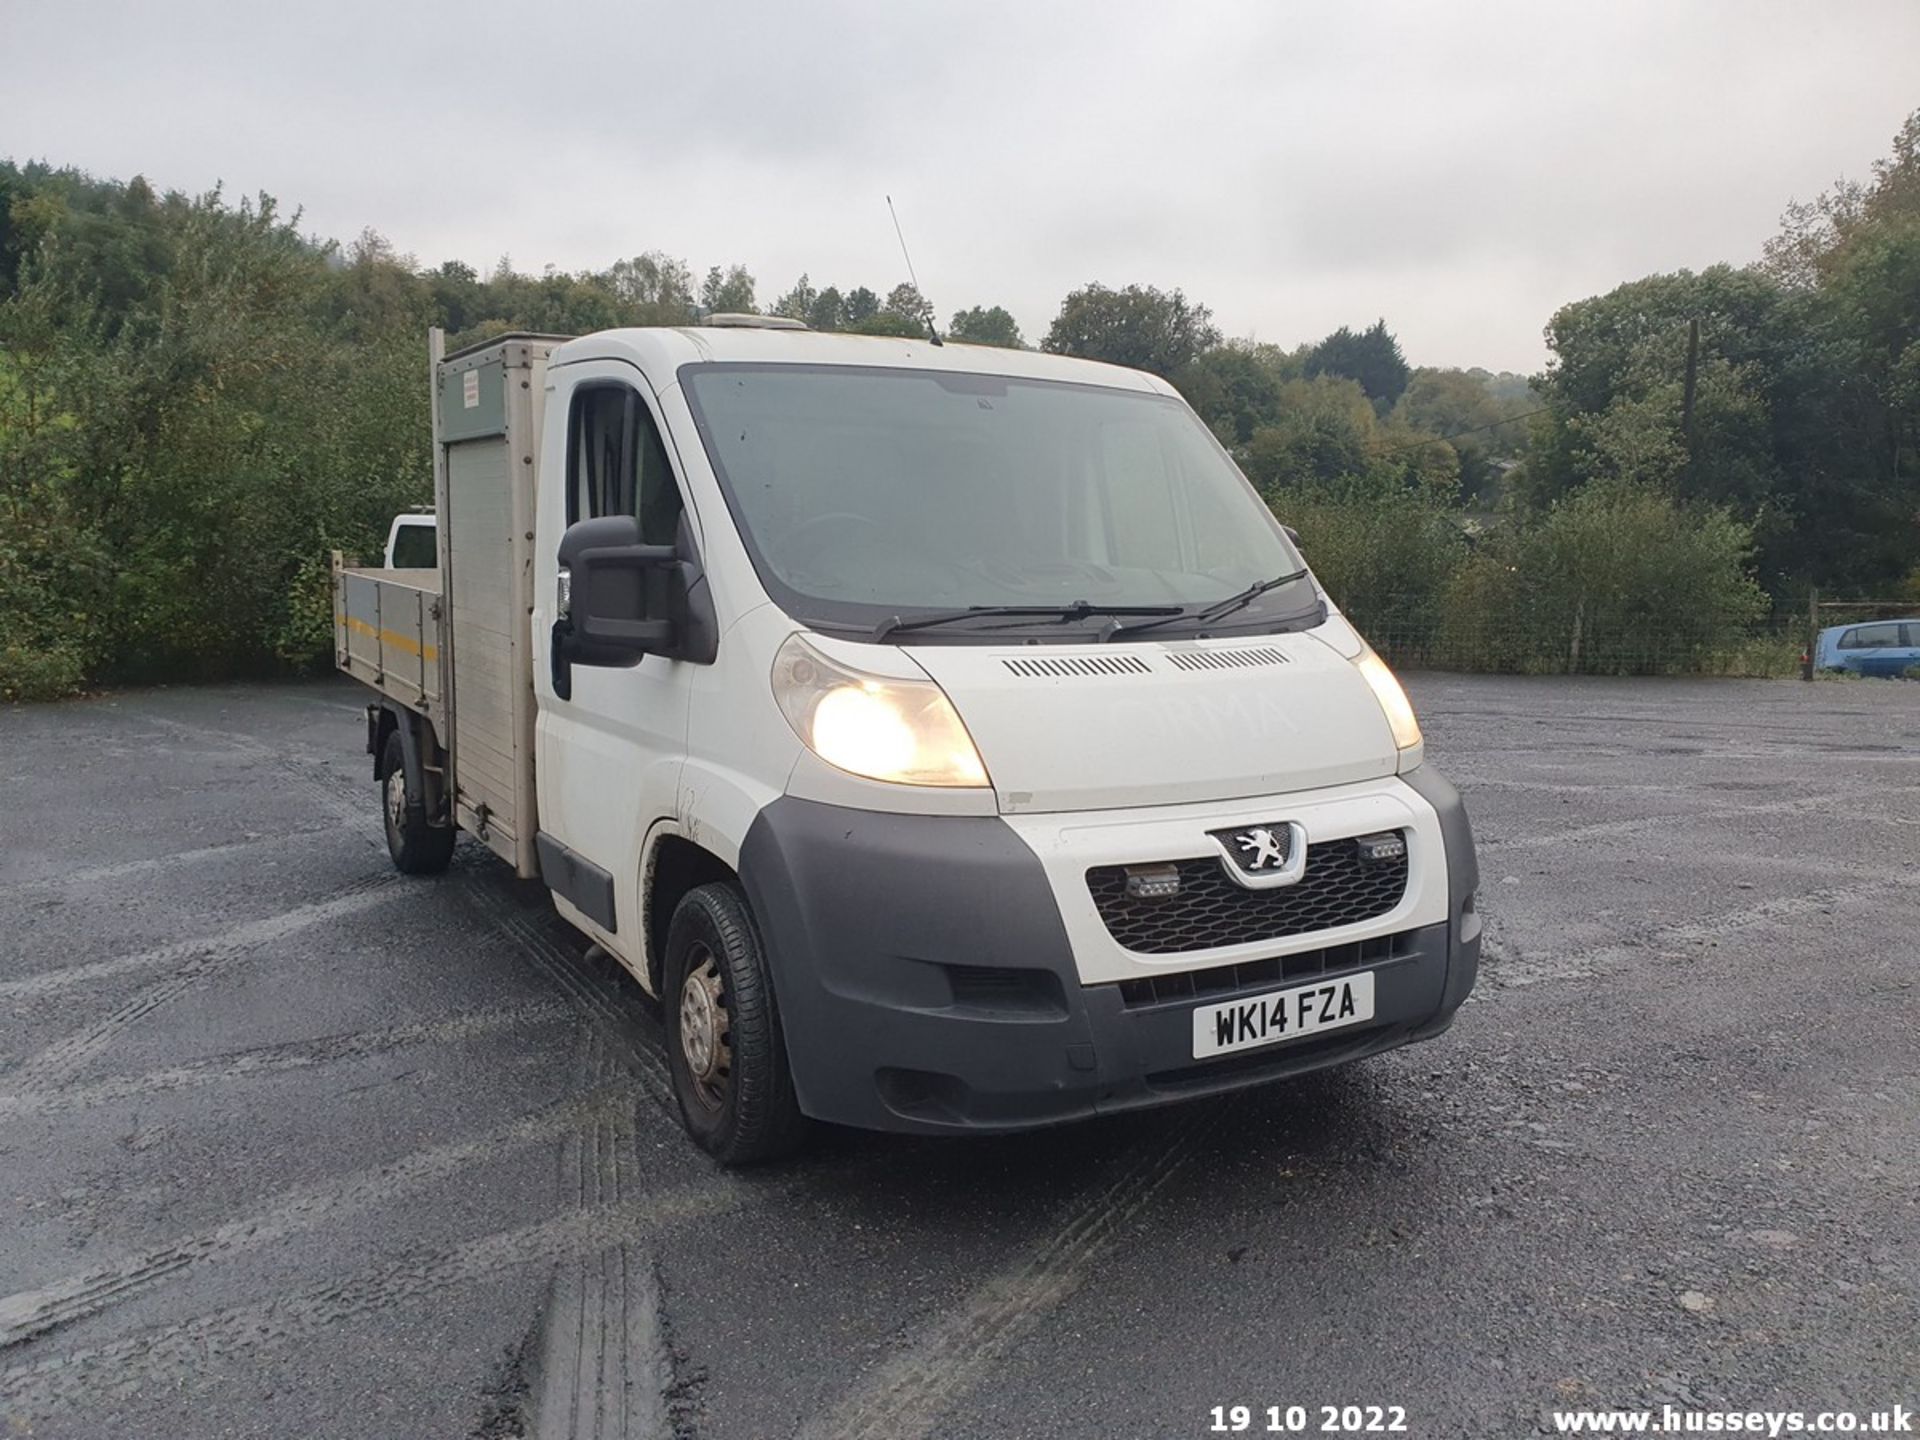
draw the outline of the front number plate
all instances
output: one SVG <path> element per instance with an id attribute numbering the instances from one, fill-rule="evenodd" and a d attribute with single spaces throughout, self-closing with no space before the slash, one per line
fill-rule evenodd
<path id="1" fill-rule="evenodd" d="M 1197 1009 L 1193 1013 L 1193 1056 L 1198 1059 L 1289 1041 L 1370 1020 L 1374 1014 L 1374 972 L 1366 972 Z"/>

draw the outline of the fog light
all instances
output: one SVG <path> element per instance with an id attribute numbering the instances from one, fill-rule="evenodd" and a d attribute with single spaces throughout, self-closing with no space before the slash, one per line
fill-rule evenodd
<path id="1" fill-rule="evenodd" d="M 1164 899 L 1177 895 L 1180 890 L 1180 878 L 1177 865 L 1168 864 L 1152 866 L 1126 867 L 1126 892 L 1129 897 L 1137 899 Z"/>
<path id="2" fill-rule="evenodd" d="M 1355 843 L 1361 860 L 1370 863 L 1386 863 L 1404 860 L 1407 853 L 1406 843 L 1402 833 L 1389 831 L 1357 837 Z"/>

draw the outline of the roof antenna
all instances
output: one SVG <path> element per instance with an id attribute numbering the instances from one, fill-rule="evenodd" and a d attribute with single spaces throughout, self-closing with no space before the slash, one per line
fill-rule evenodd
<path id="1" fill-rule="evenodd" d="M 896 232 L 915 292 L 926 302 L 926 298 L 919 286 L 900 224 L 889 193 L 885 198 Z M 927 316 L 927 325 L 930 343 L 935 346 L 942 346 L 943 342 L 936 329 L 931 306 L 929 302 Z"/>

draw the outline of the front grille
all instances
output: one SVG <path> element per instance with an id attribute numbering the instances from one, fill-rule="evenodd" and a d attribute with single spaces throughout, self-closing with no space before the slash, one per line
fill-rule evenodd
<path id="1" fill-rule="evenodd" d="M 1350 838 L 1312 845 L 1302 879 L 1292 885 L 1266 891 L 1245 888 L 1226 875 L 1217 856 L 1173 861 L 1181 879 L 1178 894 L 1164 898 L 1137 898 L 1127 895 L 1127 866 L 1090 868 L 1086 881 L 1099 913 L 1116 943 L 1138 954 L 1172 954 L 1308 934 L 1377 918 L 1396 908 L 1406 891 L 1408 860 L 1363 861 L 1356 841 Z"/>
<path id="2" fill-rule="evenodd" d="M 1415 952 L 1417 931 L 1408 931 L 1319 949 L 1191 971 L 1141 977 L 1118 982 L 1124 1007 L 1129 1009 L 1222 1000 L 1270 990 L 1282 984 L 1336 974 L 1404 957 Z"/>

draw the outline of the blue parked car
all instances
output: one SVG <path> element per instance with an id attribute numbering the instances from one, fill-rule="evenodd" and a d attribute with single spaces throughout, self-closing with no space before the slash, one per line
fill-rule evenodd
<path id="1" fill-rule="evenodd" d="M 1911 668 L 1920 667 L 1920 619 L 1901 619 L 1828 627 L 1818 633 L 1813 664 L 1817 670 L 1851 672 L 1866 676 L 1901 677 Z"/>

